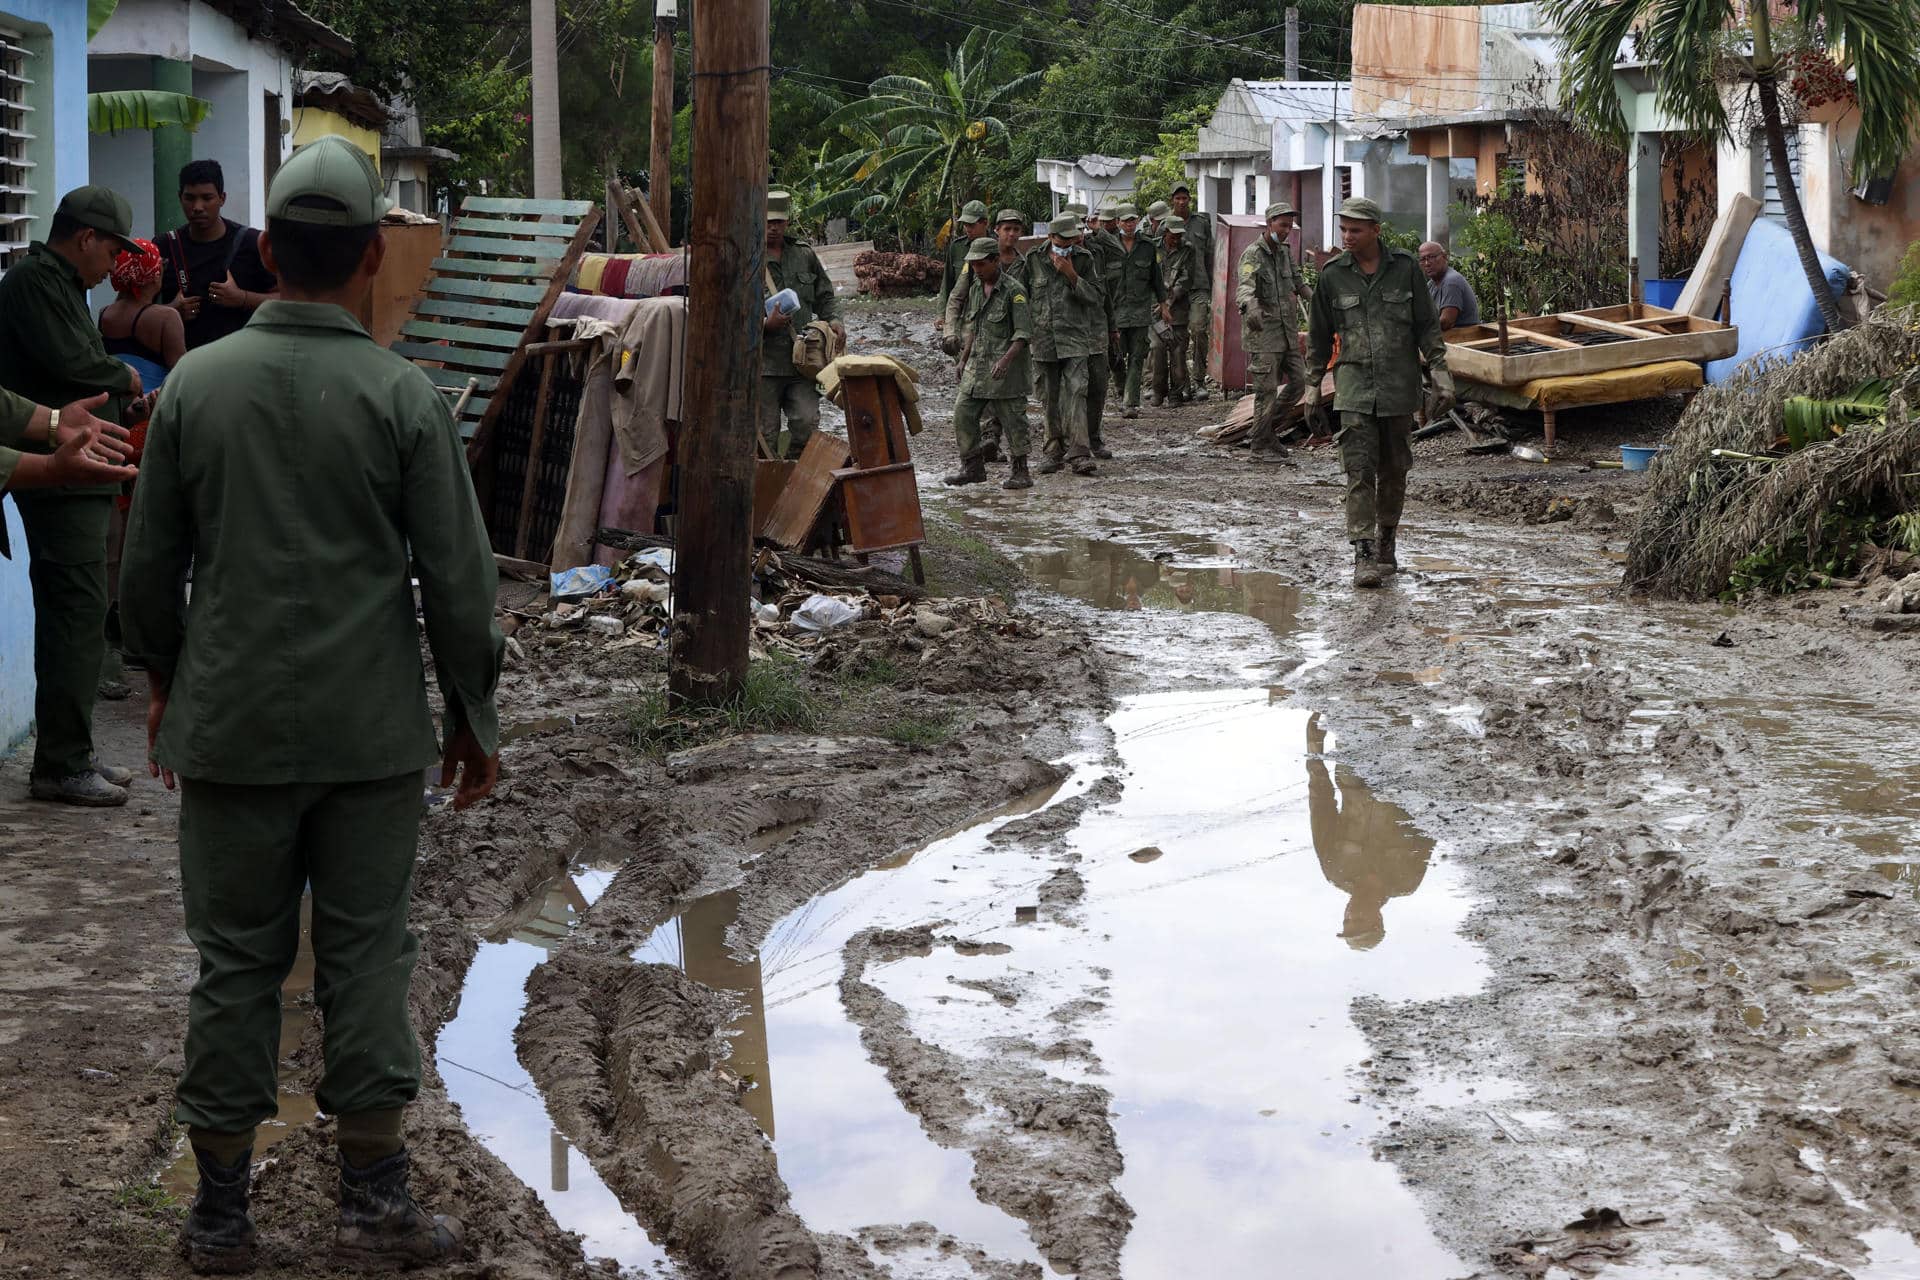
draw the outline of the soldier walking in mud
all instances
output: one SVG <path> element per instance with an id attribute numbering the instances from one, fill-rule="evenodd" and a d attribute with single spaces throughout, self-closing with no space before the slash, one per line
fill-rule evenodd
<path id="1" fill-rule="evenodd" d="M 1189 297 L 1195 285 L 1197 264 L 1184 240 L 1186 223 L 1179 217 L 1170 215 L 1160 223 L 1161 254 L 1160 269 L 1166 292 L 1165 301 L 1160 304 L 1158 323 L 1154 324 L 1151 353 L 1151 402 L 1156 408 L 1165 405 L 1170 398 L 1177 404 L 1193 398 L 1188 383 L 1187 360 Z"/>
<path id="2" fill-rule="evenodd" d="M 1296 214 L 1291 205 L 1281 202 L 1267 207 L 1265 234 L 1242 253 L 1238 269 L 1236 295 L 1256 408 L 1248 458 L 1255 463 L 1287 461 L 1288 453 L 1279 440 L 1279 425 L 1289 409 L 1301 399 L 1306 383 L 1304 363 L 1298 347 L 1300 303 L 1311 296 L 1301 279 L 1288 244 Z"/>
<path id="3" fill-rule="evenodd" d="M 1341 204 L 1338 221 L 1345 251 L 1322 268 L 1310 303 L 1307 402 L 1309 413 L 1318 410 L 1321 381 L 1331 360 L 1334 337 L 1340 345 L 1334 406 L 1341 421 L 1335 438 L 1346 478 L 1346 524 L 1354 552 L 1353 585 L 1362 588 L 1380 587 L 1384 576 L 1397 571 L 1397 536 L 1412 457 L 1413 420 L 1422 398 L 1422 358 L 1435 390 L 1431 415 L 1443 418 L 1455 396 L 1437 313 L 1414 254 L 1383 246 L 1380 235 L 1383 213 L 1374 201 L 1356 197 Z"/>
<path id="4" fill-rule="evenodd" d="M 150 772 L 181 791 L 179 845 L 186 931 L 199 952 L 175 1112 L 192 1144 L 200 1185 L 183 1230 L 183 1247 L 195 1272 L 247 1271 L 257 1248 L 248 1185 L 256 1127 L 276 1114 L 281 987 L 297 955 L 303 886 L 311 886 L 316 1000 L 324 1020 L 325 1064 L 317 1102 L 337 1122 L 339 1210 L 334 1246 L 341 1265 L 381 1269 L 450 1260 L 460 1251 L 460 1223 L 426 1214 L 412 1198 L 401 1117 L 420 1086 L 419 1054 L 407 1007 L 418 942 L 406 927 L 426 768 L 436 760 L 461 809 L 488 795 L 498 772 L 495 694 L 504 642 L 492 619 L 498 578 L 458 436 L 443 399 L 417 367 L 375 345 L 352 315 L 386 256 L 378 221 L 391 205 L 368 157 L 338 137 L 299 149 L 271 182 L 261 253 L 282 286 L 240 332 L 188 355 L 173 371 L 150 428 L 124 552 L 122 611 L 127 648 L 149 671 Z M 439 747 L 423 681 L 415 591 L 445 708 Z"/>
<path id="5" fill-rule="evenodd" d="M 1035 391 L 1046 412 L 1046 458 L 1037 471 L 1050 475 L 1070 465 L 1076 475 L 1091 476 L 1096 470 L 1088 437 L 1088 364 L 1102 349 L 1107 305 L 1092 257 L 1081 244 L 1083 229 L 1078 215 L 1066 214 L 1049 223 L 1049 241 L 1028 255 L 1027 287 L 1033 331 L 1032 352 Z"/>
<path id="6" fill-rule="evenodd" d="M 966 258 L 968 297 L 964 318 L 967 335 L 954 422 L 962 465 L 959 472 L 944 479 L 950 487 L 985 482 L 988 447 L 982 442 L 980 426 L 983 413 L 992 414 L 1005 436 L 1013 467 L 1002 487 L 1011 490 L 1032 488 L 1028 467 L 1029 436 L 1025 403 L 1032 376 L 1027 354 L 1031 332 L 1030 312 L 1023 282 L 1017 272 L 1003 272 L 996 242 L 982 237 L 974 242 Z"/>

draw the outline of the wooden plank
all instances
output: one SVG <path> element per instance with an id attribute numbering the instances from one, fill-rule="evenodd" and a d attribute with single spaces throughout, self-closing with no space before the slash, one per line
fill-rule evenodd
<path id="1" fill-rule="evenodd" d="M 1584 349 L 1581 344 L 1557 335 L 1523 329 L 1516 329 L 1511 336 L 1516 341 L 1531 341 L 1559 349 Z"/>
<path id="2" fill-rule="evenodd" d="M 399 341 L 389 345 L 388 350 L 415 360 L 436 361 L 449 365 L 475 370 L 498 370 L 504 368 L 510 357 L 506 351 L 489 350 L 446 344 L 420 343 Z"/>
<path id="3" fill-rule="evenodd" d="M 461 209 L 462 213 L 497 213 L 543 215 L 552 214 L 577 220 L 584 217 L 594 206 L 590 200 L 547 200 L 504 197 L 470 196 L 462 201 Z"/>
<path id="4" fill-rule="evenodd" d="M 876 375 L 843 378 L 842 387 L 849 445 L 857 467 L 865 469 L 881 467 L 903 460 L 892 456 L 887 417 L 887 406 L 881 392 L 883 379 Z"/>
<path id="5" fill-rule="evenodd" d="M 429 321 L 413 320 L 402 326 L 402 336 L 429 339 L 443 339 L 454 343 L 503 348 L 509 350 L 521 344 L 522 331 L 490 328 L 479 325 L 455 325 L 434 323 Z"/>
<path id="6" fill-rule="evenodd" d="M 607 208 L 618 212 L 621 222 L 637 253 L 647 253 L 652 251 L 650 242 L 633 211 L 631 197 L 617 177 L 609 177 L 606 182 L 606 198 Z M 610 239 L 609 250 L 614 247 Z"/>
<path id="7" fill-rule="evenodd" d="M 1738 347 L 1738 332 L 1731 327 L 1717 326 L 1708 330 L 1678 334 L 1645 334 L 1637 340 L 1583 347 L 1501 356 L 1464 343 L 1448 342 L 1449 367 L 1459 376 L 1501 387 L 1517 387 L 1539 378 L 1576 376 L 1671 360 L 1703 362 L 1732 355 Z M 1513 333 L 1514 340 L 1540 341 L 1544 335 L 1517 328 Z"/>
<path id="8" fill-rule="evenodd" d="M 538 303 L 545 295 L 544 282 L 536 284 L 519 284 L 499 281 L 462 279 L 444 276 L 436 276 L 428 280 L 426 287 L 427 292 L 504 301 Z"/>
<path id="9" fill-rule="evenodd" d="M 565 254 L 564 244 L 552 239 L 530 240 L 488 236 L 466 236 L 454 235 L 445 242 L 449 251 L 470 252 L 485 255 L 490 258 L 506 256 L 557 261 Z"/>
<path id="10" fill-rule="evenodd" d="M 1643 340 L 1653 336 L 1645 328 L 1637 328 L 1577 312 L 1558 313 L 1555 318 L 1571 326 L 1616 334 L 1637 340 Z"/>
<path id="11" fill-rule="evenodd" d="M 550 571 L 547 565 L 515 557 L 506 556 L 496 552 L 494 556 L 498 572 L 503 579 L 535 583 L 546 586 L 550 585 Z"/>
<path id="12" fill-rule="evenodd" d="M 536 236 L 567 240 L 579 226 L 573 221 L 517 220 L 473 217 L 457 217 L 450 223 L 454 231 L 480 232 L 503 236 Z"/>
<path id="13" fill-rule="evenodd" d="M 756 459 L 754 507 L 750 526 L 755 537 L 761 536 L 783 491 L 797 466 L 796 462 L 784 460 Z"/>
<path id="14" fill-rule="evenodd" d="M 655 216 L 653 209 L 646 202 L 636 201 L 628 201 L 636 210 L 649 239 L 655 247 L 655 251 L 663 253 L 671 252 L 673 248 L 670 238 Z"/>
<path id="15" fill-rule="evenodd" d="M 1699 260 L 1685 283 L 1675 306 L 1675 311 L 1705 318 L 1715 315 L 1751 227 L 1760 210 L 1760 203 L 1752 196 L 1742 193 L 1737 195 L 1711 228 Z M 1732 316 L 1722 317 L 1730 323 Z"/>
<path id="16" fill-rule="evenodd" d="M 833 474 L 839 484 L 848 522 L 849 544 L 858 555 L 922 544 L 925 538 L 913 466 L 908 461 L 876 468 L 836 470 Z"/>
<path id="17" fill-rule="evenodd" d="M 421 371 L 437 386 L 453 389 L 465 389 L 470 378 L 478 378 L 478 391 L 492 393 L 500 380 L 497 375 L 479 374 L 472 371 L 422 367 Z"/>
<path id="18" fill-rule="evenodd" d="M 529 277 L 543 279 L 550 273 L 552 259 L 544 261 L 501 261 L 478 257 L 445 257 L 435 259 L 431 264 L 432 269 L 437 272 L 478 276 L 504 276 L 520 278 Z"/>
<path id="19" fill-rule="evenodd" d="M 525 557 L 528 546 L 528 528 L 540 470 L 540 456 L 546 433 L 552 383 L 555 369 L 560 361 L 560 355 L 550 352 L 541 361 L 541 371 L 536 393 L 535 411 L 525 468 L 523 490 L 515 533 L 517 557 Z"/>
<path id="20" fill-rule="evenodd" d="M 846 442 L 817 430 L 803 450 L 797 465 L 768 518 L 763 537 L 776 545 L 797 552 L 807 544 L 835 486 L 834 471 L 849 466 L 851 455 Z"/>
<path id="21" fill-rule="evenodd" d="M 498 306 L 429 298 L 423 298 L 416 308 L 416 315 L 449 317 L 493 322 L 504 325 L 520 325 L 523 329 L 537 312 L 538 308 Z"/>

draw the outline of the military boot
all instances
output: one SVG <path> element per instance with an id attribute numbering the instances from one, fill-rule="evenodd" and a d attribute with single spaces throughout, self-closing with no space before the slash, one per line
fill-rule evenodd
<path id="1" fill-rule="evenodd" d="M 1039 475 L 1051 475 L 1063 470 L 1065 465 L 1064 457 L 1048 454 L 1036 470 Z"/>
<path id="2" fill-rule="evenodd" d="M 232 1166 L 221 1167 L 212 1156 L 196 1147 L 193 1152 L 199 1177 L 199 1187 L 182 1232 L 182 1247 L 192 1271 L 199 1274 L 236 1274 L 252 1270 L 255 1261 L 256 1231 L 248 1210 L 251 1148 Z"/>
<path id="3" fill-rule="evenodd" d="M 1377 568 L 1383 576 L 1396 574 L 1399 568 L 1396 555 L 1396 527 L 1379 527 L 1374 557 Z"/>
<path id="4" fill-rule="evenodd" d="M 1381 572 L 1374 561 L 1374 545 L 1371 539 L 1358 539 L 1353 542 L 1355 556 L 1352 585 L 1357 588 L 1379 588 L 1382 584 Z"/>
<path id="5" fill-rule="evenodd" d="M 996 440 L 988 445 L 984 461 L 988 464 L 997 464 L 1007 460 L 1001 448 L 1000 442 Z"/>
<path id="6" fill-rule="evenodd" d="M 340 1160 L 339 1213 L 335 1239 L 335 1257 L 340 1264 L 356 1269 L 393 1269 L 454 1260 L 460 1254 L 463 1232 L 459 1220 L 443 1215 L 428 1215 L 411 1197 L 408 1187 L 410 1160 L 404 1149 L 363 1169 L 354 1168 L 343 1155 Z"/>
<path id="7" fill-rule="evenodd" d="M 124 767 L 107 764 L 96 753 L 90 759 L 90 766 L 95 773 L 112 785 L 124 788 L 131 786 L 135 776 L 133 771 Z"/>
<path id="8" fill-rule="evenodd" d="M 1015 455 L 1012 459 L 1012 471 L 1002 485 L 1003 489 L 1012 490 L 1029 489 L 1033 487 L 1033 481 L 1029 473 L 1027 456 L 1023 455 Z"/>
<path id="9" fill-rule="evenodd" d="M 126 805 L 129 792 L 123 787 L 113 784 L 90 767 L 82 772 L 64 775 L 36 774 L 31 777 L 29 794 L 32 799 L 58 802 L 87 807 L 114 807 Z"/>
<path id="10" fill-rule="evenodd" d="M 977 451 L 964 459 L 959 471 L 944 478 L 943 483 L 948 486 L 962 486 L 983 482 L 989 479 L 986 472 L 984 454 Z"/>

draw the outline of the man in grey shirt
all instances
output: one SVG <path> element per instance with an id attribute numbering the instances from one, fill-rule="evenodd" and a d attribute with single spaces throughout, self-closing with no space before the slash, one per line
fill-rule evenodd
<path id="1" fill-rule="evenodd" d="M 1435 242 L 1426 242 L 1419 247 L 1418 259 L 1421 270 L 1427 278 L 1430 295 L 1440 318 L 1440 327 L 1443 332 L 1458 327 L 1477 325 L 1480 321 L 1477 298 L 1464 276 L 1450 267 L 1447 249 Z"/>

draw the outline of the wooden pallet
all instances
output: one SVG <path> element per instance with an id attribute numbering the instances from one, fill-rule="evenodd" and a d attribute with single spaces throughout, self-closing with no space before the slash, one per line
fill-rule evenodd
<path id="1" fill-rule="evenodd" d="M 591 201 L 551 201 L 474 196 L 465 199 L 444 248 L 391 349 L 417 363 L 438 386 L 458 391 L 477 379 L 476 393 L 469 398 L 458 424 L 467 445 L 470 466 L 485 453 L 493 426 L 526 359 L 525 346 L 541 340 L 548 317 L 602 216 Z"/>
<path id="2" fill-rule="evenodd" d="M 1577 376 L 1672 360 L 1709 361 L 1733 355 L 1738 345 L 1737 329 L 1713 320 L 1638 303 L 1508 320 L 1505 332 L 1510 354 L 1500 355 L 1501 331 L 1497 324 L 1460 327 L 1446 332 L 1448 366 L 1455 374 L 1495 386 L 1516 387 L 1541 378 Z M 1619 340 L 1584 346 L 1579 338 L 1598 334 Z M 1524 344 L 1545 349 L 1515 352 L 1511 348 Z"/>

